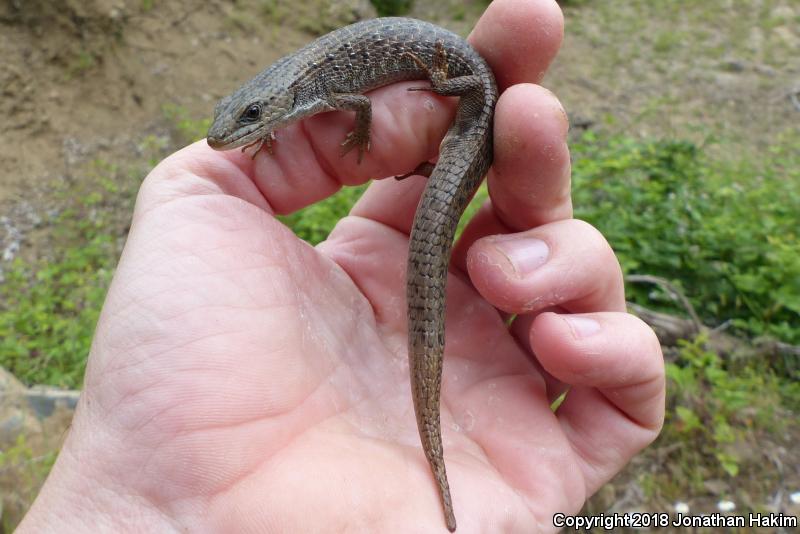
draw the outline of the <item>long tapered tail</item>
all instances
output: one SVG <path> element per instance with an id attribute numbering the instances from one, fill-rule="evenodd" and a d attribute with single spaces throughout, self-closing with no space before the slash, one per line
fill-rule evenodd
<path id="1" fill-rule="evenodd" d="M 446 282 L 452 244 L 458 221 L 485 172 L 485 153 L 479 151 L 466 174 L 463 160 L 449 158 L 443 150 L 439 161 L 427 184 L 416 213 L 410 239 L 407 278 L 407 290 L 410 373 L 415 412 L 422 445 L 439 489 L 447 527 L 451 532 L 457 529 L 443 455 L 440 416 L 440 397 L 445 339 Z"/>
<path id="2" fill-rule="evenodd" d="M 455 531 L 456 524 L 443 456 L 443 450 L 440 425 L 440 396 L 444 347 L 445 293 L 450 244 L 452 240 L 451 232 L 441 231 L 449 225 L 437 220 L 443 213 L 424 209 L 420 204 L 415 221 L 410 244 L 407 287 L 407 297 L 409 312 L 409 351 L 412 392 L 417 423 L 424 451 L 438 486 L 448 530 Z M 431 191 L 432 180 L 428 185 L 421 204 Z"/>

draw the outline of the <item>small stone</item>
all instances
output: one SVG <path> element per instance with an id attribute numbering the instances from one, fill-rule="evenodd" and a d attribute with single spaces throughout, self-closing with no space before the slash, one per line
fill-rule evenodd
<path id="1" fill-rule="evenodd" d="M 705 488 L 711 493 L 716 496 L 721 496 L 728 492 L 728 486 L 725 482 L 718 479 L 709 479 L 704 482 Z"/>
<path id="2" fill-rule="evenodd" d="M 25 391 L 25 386 L 15 377 L 11 373 L 0 367 L 0 392 L 4 397 L 6 396 L 19 395 Z"/>
<path id="3" fill-rule="evenodd" d="M 724 513 L 726 512 L 730 512 L 736 509 L 736 506 L 734 502 L 727 500 L 722 500 L 717 503 L 717 507 L 719 511 Z"/>
<path id="4" fill-rule="evenodd" d="M 43 419 L 52 415 L 56 408 L 62 406 L 70 410 L 74 410 L 77 404 L 80 393 L 79 391 L 63 390 L 46 386 L 34 386 L 25 393 L 29 404 L 38 418 Z"/>
<path id="5" fill-rule="evenodd" d="M 727 71 L 736 73 L 744 71 L 746 67 L 746 63 L 741 60 L 734 59 L 730 60 L 723 64 L 723 69 Z"/>
<path id="6" fill-rule="evenodd" d="M 765 76 L 774 77 L 778 74 L 778 71 L 774 68 L 768 65 L 759 64 L 754 66 L 754 69 L 757 73 Z"/>
<path id="7" fill-rule="evenodd" d="M 28 436 L 41 433 L 41 426 L 39 421 L 29 409 L 24 398 L 26 391 L 25 386 L 9 372 L 0 367 L 0 450 L 15 442 L 16 438 L 21 434 Z"/>

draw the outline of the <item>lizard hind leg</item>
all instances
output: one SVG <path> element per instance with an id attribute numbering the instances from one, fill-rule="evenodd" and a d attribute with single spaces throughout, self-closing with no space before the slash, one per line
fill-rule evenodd
<path id="1" fill-rule="evenodd" d="M 448 74 L 447 52 L 444 48 L 443 42 L 440 40 L 435 43 L 435 50 L 429 67 L 418 55 L 412 52 L 405 52 L 404 55 L 412 59 L 421 70 L 425 73 L 431 84 L 431 87 L 412 87 L 407 90 L 412 91 L 435 91 L 435 88 L 440 86 L 447 80 Z"/>
<path id="2" fill-rule="evenodd" d="M 418 55 L 408 52 L 404 53 L 416 63 L 419 68 L 425 72 L 430 82 L 430 87 L 410 87 L 407 91 L 428 91 L 443 96 L 463 96 L 481 88 L 482 84 L 480 77 L 473 75 L 464 75 L 448 78 L 447 53 L 442 42 L 437 40 L 436 49 L 432 58 L 430 68 Z"/>

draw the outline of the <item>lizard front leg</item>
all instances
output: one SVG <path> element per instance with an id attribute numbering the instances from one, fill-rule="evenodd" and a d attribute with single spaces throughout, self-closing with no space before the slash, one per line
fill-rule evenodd
<path id="1" fill-rule="evenodd" d="M 273 143 L 276 139 L 274 132 L 270 131 L 265 134 L 262 138 L 242 147 L 241 152 L 244 153 L 247 149 L 251 147 L 256 146 L 256 148 L 251 155 L 251 159 L 255 159 L 256 155 L 259 153 L 262 148 L 266 147 L 267 151 L 270 155 L 274 155 Z"/>
<path id="2" fill-rule="evenodd" d="M 331 104 L 334 109 L 339 110 L 356 112 L 354 129 L 348 133 L 341 145 L 341 156 L 345 155 L 354 148 L 358 148 L 358 155 L 357 162 L 361 163 L 364 153 L 370 149 L 370 133 L 372 116 L 371 111 L 371 103 L 368 97 L 359 94 L 343 93 L 334 93 L 331 97 Z"/>

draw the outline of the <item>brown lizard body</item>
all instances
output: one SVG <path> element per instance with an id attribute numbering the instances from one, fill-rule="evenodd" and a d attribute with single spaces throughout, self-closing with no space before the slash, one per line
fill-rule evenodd
<path id="1" fill-rule="evenodd" d="M 408 340 L 412 394 L 419 432 L 425 454 L 438 484 L 448 529 L 454 531 L 456 526 L 443 457 L 439 407 L 445 335 L 445 293 L 450 253 L 458 221 L 492 162 L 492 121 L 497 92 L 494 76 L 485 61 L 459 36 L 432 24 L 408 18 L 382 18 L 360 22 L 324 35 L 296 52 L 282 58 L 217 105 L 207 144 L 216 149 L 224 150 L 256 144 L 271 151 L 274 130 L 317 113 L 335 110 L 356 111 L 355 127 L 342 144 L 343 154 L 356 147 L 359 161 L 369 146 L 371 106 L 364 92 L 402 80 L 430 80 L 431 87 L 422 89 L 442 95 L 460 97 L 456 118 L 441 143 L 439 156 L 418 206 L 410 236 L 407 276 Z"/>

